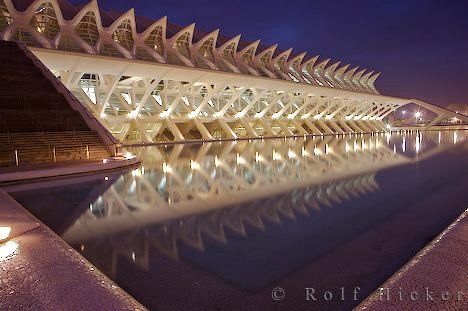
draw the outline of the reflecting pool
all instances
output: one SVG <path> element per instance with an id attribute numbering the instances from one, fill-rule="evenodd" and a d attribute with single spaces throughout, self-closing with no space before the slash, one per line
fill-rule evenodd
<path id="1" fill-rule="evenodd" d="M 142 158 L 142 165 L 128 172 L 97 175 L 25 185 L 12 186 L 4 189 L 125 290 L 150 309 L 165 310 L 346 310 L 356 305 L 379 286 L 463 212 L 468 203 L 468 131 L 435 131 L 366 135 L 302 137 L 294 139 L 273 139 L 128 148 Z M 304 288 L 313 288 L 318 301 L 306 301 Z M 284 292 L 284 297 L 279 299 L 271 292 L 279 286 Z M 330 300 L 323 299 L 326 291 L 333 292 Z"/>

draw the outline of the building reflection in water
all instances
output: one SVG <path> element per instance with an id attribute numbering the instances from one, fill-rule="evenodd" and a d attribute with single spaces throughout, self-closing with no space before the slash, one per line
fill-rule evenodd
<path id="1" fill-rule="evenodd" d="M 150 249 L 176 260 L 181 260 L 180 247 L 187 247 L 198 252 L 204 252 L 206 241 L 215 241 L 230 248 L 229 235 L 235 234 L 249 240 L 249 227 L 264 233 L 273 226 L 307 217 L 331 223 L 327 217 L 338 217 L 321 212 L 342 208 L 379 189 L 375 176 L 378 171 L 430 157 L 466 139 L 466 132 L 461 132 L 457 136 L 451 132 L 405 132 L 388 135 L 369 135 L 337 137 L 324 137 L 208 143 L 201 145 L 177 145 L 162 147 L 147 147 L 133 148 L 132 152 L 141 156 L 143 165 L 120 178 L 104 193 L 64 233 L 63 238 L 79 250 L 109 276 L 115 277 L 118 258 L 122 256 L 142 268 L 150 270 Z M 323 250 L 333 246 L 332 240 Z"/>

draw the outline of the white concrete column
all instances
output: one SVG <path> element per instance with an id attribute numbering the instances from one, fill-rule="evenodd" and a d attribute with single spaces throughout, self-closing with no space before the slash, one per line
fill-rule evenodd
<path id="1" fill-rule="evenodd" d="M 220 125 L 227 135 L 228 138 L 235 139 L 237 138 L 237 136 L 229 125 L 226 121 L 222 119 L 219 119 L 217 120 Z"/>
<path id="2" fill-rule="evenodd" d="M 350 133 L 354 133 L 355 131 L 344 122 L 343 120 L 340 120 L 338 121 L 341 126 L 347 131 Z"/>
<path id="3" fill-rule="evenodd" d="M 356 120 L 356 124 L 362 129 L 363 129 L 364 132 L 371 132 L 371 128 L 370 130 L 363 122 L 358 120 L 357 122 Z"/>
<path id="4" fill-rule="evenodd" d="M 250 125 L 249 122 L 241 118 L 240 121 L 240 122 L 244 127 L 246 131 L 250 137 L 258 137 L 258 135 L 255 131 Z"/>
<path id="5" fill-rule="evenodd" d="M 263 127 L 268 136 L 276 136 L 276 135 L 271 127 L 267 121 L 263 119 L 259 119 L 259 121 Z M 265 137 L 265 132 L 264 135 Z"/>
<path id="6" fill-rule="evenodd" d="M 334 134 L 334 133 L 323 121 L 319 120 L 316 121 L 325 132 L 325 134 Z"/>
<path id="7" fill-rule="evenodd" d="M 172 120 L 167 119 L 165 120 L 164 120 L 169 130 L 171 131 L 174 136 L 174 140 L 177 141 L 181 141 L 186 140 L 177 126 Z"/>
<path id="8" fill-rule="evenodd" d="M 320 135 L 324 134 L 309 120 L 307 119 L 303 121 L 305 122 L 305 124 L 312 130 L 313 134 Z"/>
<path id="9" fill-rule="evenodd" d="M 305 135 L 309 134 L 301 125 L 300 123 L 295 120 L 291 120 L 291 122 L 294 126 L 299 132 L 301 135 Z"/>
<path id="10" fill-rule="evenodd" d="M 359 127 L 356 122 L 357 121 L 348 121 L 349 126 L 354 129 L 355 132 L 358 133 L 364 132 L 364 130 Z"/>
<path id="11" fill-rule="evenodd" d="M 288 127 L 286 122 L 278 120 L 276 120 L 276 122 L 285 134 L 285 135 L 289 135 L 292 136 L 293 134 Z"/>
<path id="12" fill-rule="evenodd" d="M 212 140 L 213 138 L 212 136 L 204 125 L 200 120 L 195 118 L 196 119 L 193 119 L 194 124 L 204 139 L 208 140 Z"/>
<path id="13" fill-rule="evenodd" d="M 345 133 L 342 128 L 337 125 L 335 121 L 331 120 L 326 121 L 337 131 L 337 133 L 341 134 Z"/>

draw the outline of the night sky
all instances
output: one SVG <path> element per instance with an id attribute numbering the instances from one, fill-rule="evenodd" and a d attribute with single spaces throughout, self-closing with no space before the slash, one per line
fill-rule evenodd
<path id="1" fill-rule="evenodd" d="M 382 94 L 421 99 L 439 105 L 446 105 L 452 103 L 468 103 L 468 1 L 405 0 L 381 1 L 370 0 L 366 1 L 355 0 L 351 1 L 247 0 L 230 1 L 212 0 L 132 0 L 98 0 L 100 6 L 110 11 L 125 11 L 134 6 L 136 14 L 156 19 L 167 15 L 170 22 L 184 26 L 195 22 L 198 27 L 209 32 L 220 27 L 222 34 L 229 36 L 242 35 L 242 39 L 250 41 L 261 39 L 261 44 L 266 45 L 278 44 L 283 49 L 293 47 L 295 52 L 308 52 L 305 58 L 320 54 L 324 59 L 330 57 L 334 60 L 341 60 L 343 65 L 347 63 L 382 72 L 375 85 Z M 72 3 L 85 3 L 88 1 L 72 0 Z"/>

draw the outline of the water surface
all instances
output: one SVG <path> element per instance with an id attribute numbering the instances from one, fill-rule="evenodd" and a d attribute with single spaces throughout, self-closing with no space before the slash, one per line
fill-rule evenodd
<path id="1" fill-rule="evenodd" d="M 313 137 L 290 139 L 272 139 L 216 143 L 143 147 L 129 150 L 142 158 L 142 167 L 123 173 L 104 174 L 6 189 L 22 204 L 119 285 L 147 307 L 157 310 L 289 310 L 300 309 L 345 310 L 356 305 L 381 284 L 454 220 L 468 206 L 468 156 L 467 131 L 442 131 L 436 132 Z M 282 301 L 273 301 L 271 293 L 274 287 L 282 287 L 286 295 Z M 318 301 L 305 301 L 305 288 L 314 288 Z M 331 291 L 334 296 L 330 301 L 324 301 L 324 291 Z M 359 288 L 355 301 L 353 293 L 355 287 Z"/>

